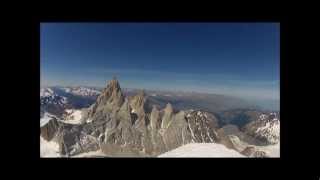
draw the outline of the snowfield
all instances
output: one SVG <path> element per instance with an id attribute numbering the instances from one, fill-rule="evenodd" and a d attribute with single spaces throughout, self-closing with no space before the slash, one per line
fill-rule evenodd
<path id="1" fill-rule="evenodd" d="M 96 157 L 103 157 L 107 156 L 100 150 L 96 150 L 98 151 L 92 151 L 85 153 L 78 154 L 74 156 L 71 156 L 71 158 L 81 158 L 85 157 L 89 158 Z"/>
<path id="2" fill-rule="evenodd" d="M 225 146 L 221 144 L 211 143 L 192 143 L 177 148 L 175 149 L 160 155 L 157 157 L 247 157 L 243 155 L 242 155 L 236 151 L 231 149 L 226 148 Z"/>
<path id="3" fill-rule="evenodd" d="M 40 157 L 60 157 L 59 152 L 59 147 L 58 143 L 57 143 L 53 141 L 47 141 L 40 136 Z"/>
<path id="4" fill-rule="evenodd" d="M 81 121 L 82 115 L 82 111 L 80 110 L 66 109 L 68 110 L 64 110 L 68 113 L 68 115 L 65 119 L 64 123 L 73 124 L 80 124 L 83 122 Z"/>

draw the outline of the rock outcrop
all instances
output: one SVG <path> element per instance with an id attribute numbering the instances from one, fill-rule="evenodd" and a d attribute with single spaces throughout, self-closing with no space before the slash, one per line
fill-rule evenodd
<path id="1" fill-rule="evenodd" d="M 53 138 L 56 134 L 59 128 L 59 124 L 56 118 L 53 118 L 50 120 L 44 125 L 40 127 L 40 134 L 45 140 L 49 141 L 53 139 Z"/>
<path id="2" fill-rule="evenodd" d="M 258 119 L 247 124 L 243 129 L 244 132 L 248 135 L 254 137 L 254 138 L 259 140 L 264 145 L 277 144 L 280 140 L 280 121 L 277 114 L 275 113 L 271 113 L 269 114 L 261 114 L 259 118 Z"/>
<path id="3" fill-rule="evenodd" d="M 253 157 L 257 158 L 264 157 L 268 157 L 266 152 L 259 150 L 253 146 L 248 146 L 240 153 L 248 157 Z"/>

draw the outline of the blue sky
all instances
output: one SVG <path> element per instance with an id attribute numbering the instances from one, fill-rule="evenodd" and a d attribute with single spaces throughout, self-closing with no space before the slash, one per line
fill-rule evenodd
<path id="1" fill-rule="evenodd" d="M 41 86 L 59 85 L 66 86 L 77 86 L 81 85 L 105 87 L 106 82 L 116 75 L 120 82 L 122 87 L 152 89 L 173 90 L 192 91 L 232 95 L 247 98 L 275 100 L 279 100 L 280 72 L 280 28 L 278 23 L 42 23 L 40 39 L 41 75 Z"/>

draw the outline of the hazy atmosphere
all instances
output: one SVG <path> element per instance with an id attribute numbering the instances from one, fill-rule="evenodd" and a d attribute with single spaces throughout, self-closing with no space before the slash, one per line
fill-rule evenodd
<path id="1" fill-rule="evenodd" d="M 162 90 L 191 91 L 231 95 L 256 101 L 260 103 L 271 103 L 277 110 L 280 97 L 279 80 L 280 26 L 275 23 L 41 23 L 41 86 L 96 86 L 103 87 L 115 74 L 123 87 Z"/>

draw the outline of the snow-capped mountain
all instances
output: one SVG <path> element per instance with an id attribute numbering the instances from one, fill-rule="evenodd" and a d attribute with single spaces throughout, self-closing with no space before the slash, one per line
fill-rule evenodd
<path id="1" fill-rule="evenodd" d="M 64 114 L 66 109 L 77 109 L 86 108 L 93 104 L 96 99 L 100 93 L 101 92 L 92 88 L 82 87 L 48 87 L 46 88 L 41 88 L 40 90 L 41 118 L 44 112 L 46 112 L 50 113 L 59 117 L 60 117 Z"/>
<path id="2" fill-rule="evenodd" d="M 66 93 L 70 93 L 75 95 L 84 96 L 88 96 L 92 97 L 96 96 L 97 97 L 101 92 L 95 89 L 86 87 L 64 87 L 60 89 L 64 90 Z"/>
<path id="3" fill-rule="evenodd" d="M 52 89 L 48 88 L 41 88 L 40 91 L 40 97 L 46 97 L 53 96 L 55 94 Z"/>
<path id="4" fill-rule="evenodd" d="M 244 127 L 244 131 L 248 134 L 263 141 L 267 144 L 277 144 L 280 140 L 280 125 L 279 114 L 274 112 L 272 112 L 268 114 L 261 114 L 258 119 L 249 123 Z"/>
<path id="5" fill-rule="evenodd" d="M 218 142 L 216 130 L 217 120 L 213 115 L 200 111 L 176 111 L 169 102 L 165 108 L 159 110 L 155 107 L 150 111 L 145 110 L 145 104 L 148 103 L 145 95 L 143 91 L 133 96 L 125 97 L 122 92 L 118 81 L 114 79 L 108 85 L 100 95 L 92 106 L 80 113 L 78 111 L 67 110 L 68 115 L 66 116 L 64 121 L 58 121 L 60 128 L 56 132 L 60 138 L 59 143 L 63 147 L 60 153 L 63 155 L 71 156 L 91 150 L 97 150 L 101 149 L 106 155 L 113 156 L 121 155 L 142 156 L 154 156 L 180 146 L 192 142 L 201 143 Z M 72 116 L 71 121 L 74 121 L 75 116 L 79 118 L 81 113 L 82 123 L 69 124 L 67 119 Z"/>
<path id="6" fill-rule="evenodd" d="M 59 148 L 58 152 L 60 156 L 65 156 L 70 157 L 89 152 L 96 155 L 101 154 L 107 156 L 131 156 L 156 157 L 161 154 L 172 151 L 167 157 L 173 156 L 179 157 L 176 152 L 184 154 L 183 152 L 173 150 L 180 147 L 183 149 L 187 147 L 188 154 L 185 156 L 206 157 L 268 157 L 278 149 L 265 146 L 271 144 L 277 145 L 279 142 L 280 115 L 276 113 L 264 113 L 256 111 L 245 112 L 236 112 L 237 117 L 243 114 L 251 114 L 253 119 L 242 128 L 235 125 L 220 127 L 218 122 L 219 120 L 215 114 L 199 109 L 195 110 L 191 109 L 176 109 L 171 103 L 167 103 L 164 108 L 160 106 L 153 101 L 149 101 L 150 96 L 146 95 L 143 90 L 131 95 L 125 95 L 122 91 L 119 83 L 116 79 L 112 79 L 90 106 L 84 108 L 64 107 L 61 116 L 51 115 L 45 111 L 40 123 L 41 125 L 41 135 L 43 144 L 49 146 L 51 141 L 57 142 Z M 90 93 L 81 93 L 85 96 L 76 95 L 70 88 L 59 88 L 55 89 L 45 89 L 41 91 L 42 98 L 47 98 L 63 96 L 67 98 L 67 102 L 73 102 L 74 98 L 80 98 L 81 101 L 91 95 Z M 266 143 L 261 145 L 255 142 L 256 139 Z M 83 89 L 75 92 L 88 92 Z M 204 144 L 212 144 L 204 147 Z M 229 117 L 228 113 L 225 117 Z"/>
<path id="7" fill-rule="evenodd" d="M 51 103 L 49 104 L 63 105 L 68 103 L 68 101 L 66 97 L 60 96 L 56 93 L 50 88 L 41 88 L 40 91 L 40 101 L 42 106 L 42 104 Z"/>
<path id="8" fill-rule="evenodd" d="M 40 91 L 40 105 L 41 112 L 40 117 L 42 117 L 44 113 L 48 112 L 49 113 L 54 115 L 61 116 L 66 108 L 70 107 L 71 106 L 66 97 L 62 96 L 61 96 L 56 93 L 50 88 L 41 88 Z"/>

